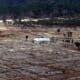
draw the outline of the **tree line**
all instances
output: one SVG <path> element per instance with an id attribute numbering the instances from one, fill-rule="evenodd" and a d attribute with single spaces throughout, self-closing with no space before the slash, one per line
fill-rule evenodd
<path id="1" fill-rule="evenodd" d="M 78 0 L 0 0 L 0 17 L 4 19 L 4 18 L 9 17 L 14 18 L 12 19 L 17 19 L 17 18 L 19 19 L 26 16 L 31 17 L 49 17 L 62 16 L 66 16 L 79 15 L 80 13 L 80 1 Z"/>

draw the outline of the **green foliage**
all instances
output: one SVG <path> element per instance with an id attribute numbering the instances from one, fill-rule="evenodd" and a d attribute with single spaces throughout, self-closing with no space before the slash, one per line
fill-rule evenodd
<path id="1" fill-rule="evenodd" d="M 72 19 L 64 20 L 66 19 L 62 20 L 55 19 L 51 20 L 40 20 L 37 22 L 36 23 L 36 24 L 48 26 L 58 25 L 65 26 L 63 25 L 72 26 L 70 25 L 76 26 L 80 26 L 80 19 Z"/>

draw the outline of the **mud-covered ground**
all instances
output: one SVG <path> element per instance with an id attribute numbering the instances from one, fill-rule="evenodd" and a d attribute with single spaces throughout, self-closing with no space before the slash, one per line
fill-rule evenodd
<path id="1" fill-rule="evenodd" d="M 25 38 L 25 34 L 27 33 L 20 33 L 20 36 L 19 34 L 15 37 L 11 37 L 11 36 L 15 36 L 11 34 L 10 38 L 5 38 L 0 40 L 0 80 L 80 80 L 80 51 L 75 50 L 73 49 L 65 48 L 60 44 L 62 43 L 54 43 L 50 44 L 52 43 L 45 45 L 37 45 L 31 42 L 32 41 L 30 40 L 26 41 Z M 30 34 L 30 39 L 31 39 L 31 35 Z"/>

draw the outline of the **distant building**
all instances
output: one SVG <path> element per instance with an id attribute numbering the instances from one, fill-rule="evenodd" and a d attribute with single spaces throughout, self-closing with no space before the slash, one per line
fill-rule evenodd
<path id="1" fill-rule="evenodd" d="M 6 24 L 10 25 L 14 24 L 14 21 L 11 19 L 7 19 L 6 22 Z"/>

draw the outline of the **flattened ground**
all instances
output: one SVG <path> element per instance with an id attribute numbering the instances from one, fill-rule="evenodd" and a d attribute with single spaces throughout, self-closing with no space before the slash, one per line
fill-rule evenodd
<path id="1" fill-rule="evenodd" d="M 32 35 L 29 31 L 29 33 L 19 32 L 20 33 L 16 33 L 16 37 L 14 38 L 10 37 L 12 38 L 6 38 L 0 41 L 0 80 L 77 80 L 75 79 L 79 80 L 80 79 L 79 75 L 80 77 L 80 52 L 78 51 L 67 49 L 63 47 L 62 46 L 62 45 L 54 43 L 49 45 L 36 45 L 31 42 L 31 40 L 26 41 L 25 39 L 25 35 L 29 34 L 31 36 L 28 38 L 33 39 L 31 38 L 35 36 L 36 35 Z M 36 34 L 35 32 L 34 34 Z M 18 36 L 19 35 L 21 36 Z"/>

